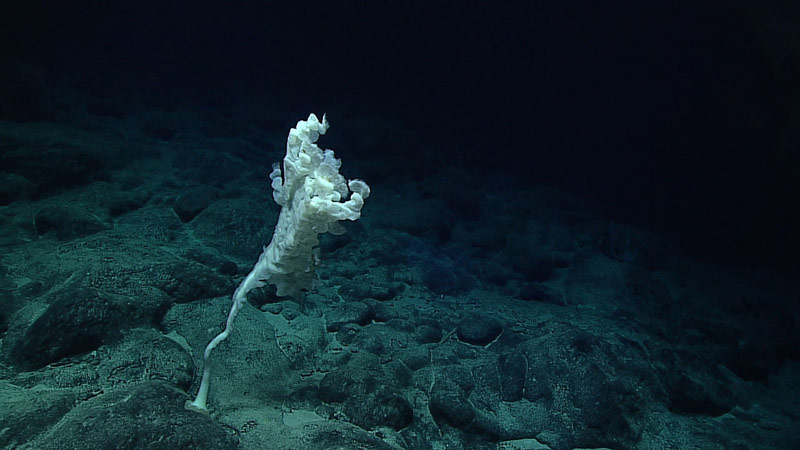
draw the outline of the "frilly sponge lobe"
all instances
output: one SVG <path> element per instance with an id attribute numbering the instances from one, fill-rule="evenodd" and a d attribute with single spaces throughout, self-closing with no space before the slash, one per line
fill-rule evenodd
<path id="1" fill-rule="evenodd" d="M 300 121 L 288 134 L 286 155 L 283 161 L 284 172 L 276 163 L 271 174 L 274 201 L 282 207 L 272 240 L 262 254 L 255 268 L 262 283 L 276 284 L 278 295 L 297 295 L 301 289 L 310 287 L 314 269 L 313 248 L 319 245 L 318 234 L 328 232 L 339 234 L 344 231 L 337 221 L 358 219 L 365 200 L 370 194 L 370 187 L 362 180 L 346 180 L 339 172 L 341 161 L 336 158 L 332 150 L 322 150 L 315 142 L 330 128 L 325 115 L 321 121 L 312 113 L 306 121 Z"/>

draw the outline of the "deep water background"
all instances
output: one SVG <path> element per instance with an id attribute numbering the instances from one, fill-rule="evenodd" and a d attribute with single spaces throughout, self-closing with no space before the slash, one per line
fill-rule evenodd
<path id="1" fill-rule="evenodd" d="M 25 63 L 46 86 L 73 88 L 100 97 L 185 90 L 186 95 L 213 103 L 217 97 L 281 99 L 287 107 L 284 130 L 309 112 L 345 104 L 352 109 L 400 119 L 438 151 L 437 157 L 485 175 L 486 184 L 551 184 L 595 204 L 604 217 L 657 230 L 671 237 L 692 257 L 728 264 L 797 273 L 796 253 L 800 247 L 798 201 L 798 65 L 791 39 L 768 40 L 770 24 L 756 13 L 759 7 L 739 1 L 599 2 L 318 2 L 136 2 L 102 1 L 55 2 L 11 0 L 0 5 L 0 54 L 4 60 Z M 387 162 L 394 157 L 426 159 L 430 148 L 407 147 L 400 138 L 383 149 Z M 39 120 L 48 113 L 21 100 L 6 116 Z M 477 197 L 490 186 L 463 186 Z M 762 7 L 780 11 L 784 3 L 773 2 Z M 359 157 L 355 148 L 347 154 L 348 164 Z M 330 117 L 333 124 L 347 117 Z"/>

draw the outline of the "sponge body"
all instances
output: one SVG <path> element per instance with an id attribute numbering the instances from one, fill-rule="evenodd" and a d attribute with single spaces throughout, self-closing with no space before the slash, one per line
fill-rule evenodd
<path id="1" fill-rule="evenodd" d="M 271 176 L 274 199 L 282 208 L 270 243 L 264 249 L 254 267 L 237 288 L 233 295 L 233 302 L 227 320 L 225 329 L 208 344 L 204 353 L 204 371 L 197 398 L 187 404 L 188 408 L 205 411 L 210 379 L 210 355 L 214 348 L 230 334 L 233 321 L 246 300 L 247 295 L 252 289 L 269 284 L 275 284 L 279 296 L 298 296 L 303 288 L 311 288 L 316 260 L 315 250 L 319 243 L 318 235 L 327 232 L 341 234 L 345 230 L 338 222 L 342 220 L 357 220 L 360 216 L 364 201 L 370 194 L 370 187 L 361 180 L 346 180 L 339 172 L 341 161 L 336 159 L 332 150 L 322 150 L 316 143 L 320 135 L 324 135 L 329 126 L 326 117 L 321 121 L 312 113 L 306 121 L 301 121 L 289 132 L 283 174 L 278 164 L 274 164 Z"/>
<path id="2" fill-rule="evenodd" d="M 319 245 L 318 235 L 327 232 L 339 235 L 345 231 L 338 222 L 342 220 L 357 220 L 370 190 L 367 184 L 360 180 L 347 181 L 339 172 L 341 161 L 336 159 L 332 150 L 321 150 L 316 143 L 317 139 L 327 131 L 329 125 L 324 115 L 322 122 L 312 113 L 306 121 L 301 121 L 289 132 L 286 155 L 283 162 L 284 174 L 276 163 L 271 174 L 274 201 L 282 207 L 272 240 L 264 250 L 253 270 L 257 273 L 256 278 L 263 284 L 275 284 L 279 296 L 297 296 L 302 288 L 310 288 L 314 269 L 314 248 Z"/>

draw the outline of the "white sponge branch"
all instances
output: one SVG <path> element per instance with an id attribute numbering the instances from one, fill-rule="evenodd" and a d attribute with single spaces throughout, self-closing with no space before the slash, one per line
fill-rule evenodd
<path id="1" fill-rule="evenodd" d="M 332 150 L 322 150 L 316 143 L 320 135 L 324 135 L 329 126 L 325 115 L 321 121 L 312 113 L 306 121 L 301 121 L 289 132 L 286 154 L 283 161 L 283 174 L 278 164 L 274 164 L 271 176 L 274 199 L 281 209 L 271 242 L 264 249 L 255 265 L 233 294 L 233 302 L 224 330 L 209 343 L 204 352 L 204 370 L 197 398 L 192 402 L 186 403 L 188 408 L 206 412 L 210 373 L 210 357 L 212 350 L 230 334 L 233 321 L 246 300 L 247 294 L 253 289 L 269 284 L 275 284 L 279 296 L 299 296 L 302 289 L 311 287 L 315 265 L 314 250 L 319 244 L 318 234 L 329 232 L 340 235 L 345 230 L 338 222 L 342 220 L 357 220 L 360 216 L 364 201 L 370 194 L 370 187 L 363 180 L 346 180 L 339 172 L 341 161 L 336 159 Z"/>

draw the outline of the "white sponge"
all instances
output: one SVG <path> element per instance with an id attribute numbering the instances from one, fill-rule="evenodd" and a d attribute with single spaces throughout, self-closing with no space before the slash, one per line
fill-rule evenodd
<path id="1" fill-rule="evenodd" d="M 361 180 L 347 180 L 338 172 L 342 162 L 336 159 L 332 150 L 321 150 L 316 143 L 317 139 L 327 131 L 329 125 L 325 115 L 321 123 L 315 115 L 311 114 L 307 121 L 301 121 L 289 132 L 286 155 L 283 161 L 284 170 L 283 177 L 279 165 L 275 163 L 271 175 L 274 200 L 282 207 L 272 240 L 264 250 L 253 270 L 259 285 L 267 283 L 276 285 L 278 296 L 297 296 L 301 288 L 310 288 L 315 264 L 313 249 L 319 245 L 318 234 L 328 232 L 339 235 L 345 231 L 337 221 L 358 219 L 365 200 L 370 194 L 369 186 Z"/>
<path id="2" fill-rule="evenodd" d="M 254 267 L 235 291 L 225 330 L 210 342 L 204 351 L 204 371 L 198 395 L 194 402 L 187 403 L 187 407 L 207 412 L 206 404 L 209 384 L 211 351 L 229 335 L 233 321 L 244 303 L 248 292 L 255 288 L 269 284 L 275 284 L 279 296 L 297 296 L 303 288 L 311 287 L 316 259 L 315 250 L 319 243 L 318 234 L 328 232 L 341 235 L 345 229 L 338 222 L 342 220 L 357 220 L 360 216 L 364 201 L 370 194 L 370 187 L 362 180 L 346 180 L 339 172 L 341 161 L 336 159 L 332 150 L 321 150 L 316 143 L 320 135 L 324 135 L 329 126 L 325 115 L 321 123 L 312 113 L 306 121 L 301 121 L 289 132 L 283 174 L 278 164 L 274 164 L 271 176 L 274 200 L 282 207 L 271 242 L 264 249 Z"/>

